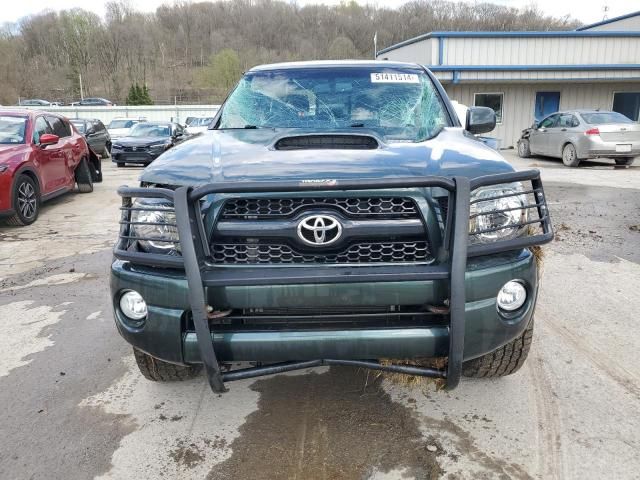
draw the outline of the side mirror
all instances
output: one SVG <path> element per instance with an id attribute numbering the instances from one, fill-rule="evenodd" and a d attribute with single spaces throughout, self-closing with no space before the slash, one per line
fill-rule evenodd
<path id="1" fill-rule="evenodd" d="M 43 148 L 49 145 L 53 145 L 58 143 L 59 139 L 58 135 L 52 134 L 44 134 L 40 136 L 40 140 L 39 145 Z"/>
<path id="2" fill-rule="evenodd" d="M 95 134 L 97 132 L 92 128 L 91 128 L 87 130 L 85 134 L 87 136 L 91 136 Z"/>
<path id="3" fill-rule="evenodd" d="M 466 123 L 466 130 L 473 134 L 479 134 L 491 132 L 496 127 L 496 115 L 494 110 L 488 107 L 470 107 L 467 112 Z"/>
<path id="4" fill-rule="evenodd" d="M 539 125 L 537 121 L 534 121 L 531 127 L 533 130 L 534 128 L 534 130 L 539 128 Z"/>

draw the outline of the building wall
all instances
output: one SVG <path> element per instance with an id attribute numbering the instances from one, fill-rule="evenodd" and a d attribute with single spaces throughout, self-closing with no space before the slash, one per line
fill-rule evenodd
<path id="1" fill-rule="evenodd" d="M 640 14 L 635 16 L 626 18 L 601 25 L 595 25 L 595 26 L 582 29 L 580 30 L 587 31 L 640 31 Z"/>
<path id="2" fill-rule="evenodd" d="M 565 36 L 553 37 L 470 37 L 450 37 L 444 38 L 443 58 L 442 65 L 573 65 L 596 64 L 636 64 L 640 58 L 640 37 L 569 37 Z M 392 55 L 389 59 L 396 59 Z"/>
<path id="3" fill-rule="evenodd" d="M 531 125 L 534 120 L 534 108 L 536 92 L 541 91 L 560 91 L 560 110 L 583 108 L 587 109 L 596 108 L 607 110 L 612 110 L 614 92 L 640 92 L 640 81 L 631 83 L 566 83 L 520 84 L 510 83 L 446 84 L 444 86 L 450 98 L 468 106 L 474 106 L 474 93 L 503 93 L 503 120 L 489 136 L 501 138 L 501 148 L 515 147 L 521 131 Z"/>
<path id="4" fill-rule="evenodd" d="M 386 59 L 395 61 L 415 63 L 427 65 L 437 64 L 438 60 L 438 39 L 427 39 L 399 47 L 387 53 L 378 54 L 377 60 L 381 60 Z"/>

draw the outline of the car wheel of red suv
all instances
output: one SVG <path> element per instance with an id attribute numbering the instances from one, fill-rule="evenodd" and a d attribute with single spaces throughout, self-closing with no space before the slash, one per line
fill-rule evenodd
<path id="1" fill-rule="evenodd" d="M 32 224 L 37 219 L 40 205 L 40 194 L 36 182 L 30 177 L 26 175 L 19 175 L 14 183 L 13 198 L 13 202 L 15 213 L 5 221 L 8 225 L 21 226 Z"/>

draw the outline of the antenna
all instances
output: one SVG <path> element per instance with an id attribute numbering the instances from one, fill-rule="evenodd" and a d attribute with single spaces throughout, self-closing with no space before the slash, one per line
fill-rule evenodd
<path id="1" fill-rule="evenodd" d="M 605 19 L 606 21 L 608 17 L 607 13 L 609 10 L 609 6 L 605 4 L 602 8 L 603 14 L 603 22 Z"/>

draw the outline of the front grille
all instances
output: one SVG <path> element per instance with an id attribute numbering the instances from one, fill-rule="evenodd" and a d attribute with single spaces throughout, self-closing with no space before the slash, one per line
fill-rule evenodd
<path id="1" fill-rule="evenodd" d="M 123 147 L 123 151 L 126 152 L 145 152 L 148 148 L 149 147 L 142 146 L 136 147 L 132 147 L 126 146 L 128 147 Z"/>
<path id="2" fill-rule="evenodd" d="M 248 218 L 267 219 L 289 217 L 295 215 L 298 211 L 312 207 L 329 208 L 336 209 L 344 213 L 348 216 L 360 218 L 364 217 L 419 218 L 417 207 L 412 199 L 399 197 L 373 197 L 357 198 L 293 198 L 231 199 L 226 202 L 223 207 L 221 218 L 226 219 Z"/>
<path id="3" fill-rule="evenodd" d="M 214 243 L 212 250 L 213 263 L 218 264 L 323 264 L 368 263 L 425 262 L 433 260 L 427 241 L 403 241 L 401 242 L 369 243 L 360 243 L 354 244 L 339 252 L 315 254 L 296 251 L 286 244 L 230 244 Z"/>

